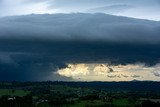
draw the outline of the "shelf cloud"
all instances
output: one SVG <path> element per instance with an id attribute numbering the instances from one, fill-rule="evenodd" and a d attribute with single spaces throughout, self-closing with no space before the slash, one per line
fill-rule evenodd
<path id="1" fill-rule="evenodd" d="M 36 15 L 20 16 L 1 18 L 0 21 L 1 25 L 0 26 L 0 38 L 3 39 L 30 39 L 32 40 L 37 39 L 59 41 L 102 41 L 107 42 L 105 41 L 111 42 L 126 43 L 155 44 L 159 44 L 160 42 L 160 36 L 159 38 L 160 30 L 160 22 L 143 20 L 133 19 L 134 18 L 118 17 L 99 13 L 95 14 L 90 14 L 79 13 L 75 14 L 59 14 L 51 15 L 47 14 L 41 15 Z"/>
<path id="2" fill-rule="evenodd" d="M 155 67 L 158 65 L 160 57 L 159 52 L 160 54 L 160 22 L 156 21 L 143 20 L 110 15 L 102 14 L 90 14 L 79 13 L 75 14 L 56 14 L 30 15 L 16 16 L 0 18 L 0 80 L 18 80 L 22 81 L 31 80 L 71 80 L 74 78 L 70 77 L 61 75 L 54 72 L 67 68 L 68 64 L 76 64 L 87 63 L 91 64 L 91 65 L 95 63 L 100 64 L 106 64 L 113 66 L 122 65 L 126 65 L 133 64 L 142 63 L 147 67 Z M 160 73 L 155 69 L 152 74 L 158 78 Z M 137 73 L 133 75 L 129 75 L 131 79 L 131 76 L 138 79 L 139 75 Z M 126 78 L 129 78 L 128 75 L 123 74 L 119 76 Z M 114 78 L 114 75 L 108 75 L 108 77 Z M 110 72 L 115 70 L 108 69 Z"/>

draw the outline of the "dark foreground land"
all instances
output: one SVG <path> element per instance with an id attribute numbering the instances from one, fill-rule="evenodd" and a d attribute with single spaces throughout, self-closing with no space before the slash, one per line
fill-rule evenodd
<path id="1" fill-rule="evenodd" d="M 137 81 L 131 82 L 57 82 L 53 82 L 47 81 L 49 82 L 0 82 L 0 107 L 160 107 L 160 82 L 141 82 Z"/>

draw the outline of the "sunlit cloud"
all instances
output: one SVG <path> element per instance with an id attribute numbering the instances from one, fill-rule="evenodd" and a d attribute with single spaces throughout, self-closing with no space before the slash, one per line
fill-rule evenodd
<path id="1" fill-rule="evenodd" d="M 89 75 L 88 67 L 84 64 L 74 64 L 76 65 L 69 64 L 67 68 L 63 69 L 58 71 L 58 74 L 63 75 L 67 76 L 65 77 L 79 76 Z"/>
<path id="2" fill-rule="evenodd" d="M 117 65 L 99 64 L 67 64 L 69 65 L 65 68 L 59 69 L 56 73 L 62 76 L 69 77 L 73 78 L 73 80 L 82 81 L 124 81 L 141 80 L 159 81 L 160 81 L 160 74 L 159 72 L 160 68 L 159 64 L 156 65 L 152 67 L 148 67 L 143 64 L 135 64 L 121 65 Z"/>

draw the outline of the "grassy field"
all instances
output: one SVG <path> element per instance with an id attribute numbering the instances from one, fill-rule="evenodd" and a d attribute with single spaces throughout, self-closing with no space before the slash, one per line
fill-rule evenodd
<path id="1" fill-rule="evenodd" d="M 129 106 L 130 105 L 127 99 L 115 99 L 114 101 L 113 99 L 113 104 L 117 106 Z"/>
<path id="2" fill-rule="evenodd" d="M 4 89 L 0 89 L 0 96 L 7 95 L 13 96 L 17 96 L 22 97 L 30 93 L 29 91 L 17 90 Z"/>
<path id="3" fill-rule="evenodd" d="M 62 107 L 81 107 L 94 106 L 100 106 L 106 104 L 106 103 L 100 100 L 95 100 L 93 101 L 81 101 L 75 102 L 75 104 L 69 105 L 65 105 Z"/>
<path id="4" fill-rule="evenodd" d="M 128 106 L 126 107 L 130 106 L 130 105 L 127 99 L 118 99 L 114 100 L 112 103 L 107 102 L 109 103 L 105 102 L 101 101 L 101 100 L 87 101 L 82 101 L 76 102 L 76 103 L 72 105 L 68 105 L 66 106 L 66 105 L 62 107 L 80 107 L 94 106 L 96 106 L 94 107 L 99 106 L 105 105 L 109 104 L 107 105 L 112 104 L 116 106 L 122 107 L 126 106 L 124 107 Z"/>

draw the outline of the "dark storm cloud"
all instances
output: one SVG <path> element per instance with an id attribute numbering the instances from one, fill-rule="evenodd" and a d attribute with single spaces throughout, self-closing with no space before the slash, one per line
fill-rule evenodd
<path id="1" fill-rule="evenodd" d="M 160 43 L 160 39 L 159 35 L 160 31 L 160 23 L 155 21 L 138 20 L 136 19 L 121 17 L 116 17 L 111 15 L 101 14 L 84 14 L 78 13 L 80 14 L 64 14 L 46 15 L 48 14 L 42 15 L 36 15 L 20 16 L 1 18 L 0 21 L 1 25 L 0 26 L 0 38 L 7 39 L 7 38 L 24 39 L 40 39 L 51 40 L 76 41 L 106 41 L 136 43 L 156 44 Z"/>
<path id="2" fill-rule="evenodd" d="M 0 80 L 57 80 L 59 79 L 64 80 L 72 80 L 69 78 L 64 78 L 54 73 L 57 69 L 66 67 L 66 63 L 99 63 L 122 64 L 126 64 L 130 63 L 143 62 L 147 65 L 153 65 L 159 62 L 160 56 L 160 22 L 151 21 L 134 19 L 127 18 L 102 14 L 82 14 L 71 14 L 39 15 L 32 15 L 24 16 L 6 17 L 0 19 Z"/>

